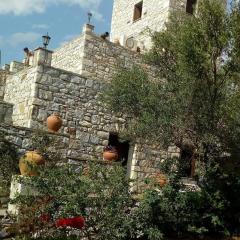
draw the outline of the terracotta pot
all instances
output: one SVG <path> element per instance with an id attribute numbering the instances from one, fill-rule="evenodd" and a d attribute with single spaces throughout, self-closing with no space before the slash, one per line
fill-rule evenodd
<path id="1" fill-rule="evenodd" d="M 160 187 L 164 187 L 167 183 L 167 177 L 163 174 L 156 174 L 155 179 L 156 183 L 159 184 Z"/>
<path id="2" fill-rule="evenodd" d="M 108 150 L 103 152 L 103 156 L 104 160 L 110 161 L 114 161 L 118 159 L 118 155 L 117 151 L 112 151 Z"/>
<path id="3" fill-rule="evenodd" d="M 27 151 L 24 156 L 20 159 L 19 163 L 19 167 L 20 169 L 21 175 L 26 176 L 36 176 L 38 175 L 37 166 L 42 165 L 46 162 L 45 161 L 42 155 L 35 151 Z"/>
<path id="4" fill-rule="evenodd" d="M 53 114 L 47 118 L 47 126 L 49 130 L 49 131 L 54 132 L 58 132 L 62 125 L 62 120 L 58 114 Z"/>

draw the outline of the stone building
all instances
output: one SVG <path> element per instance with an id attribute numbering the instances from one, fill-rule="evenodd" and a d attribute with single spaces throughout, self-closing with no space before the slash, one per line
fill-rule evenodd
<path id="1" fill-rule="evenodd" d="M 193 13 L 198 1 L 196 0 L 129 0 L 115 0 L 113 10 L 111 32 L 111 39 L 114 40 L 118 39 L 122 45 L 134 50 L 138 48 L 145 50 L 149 49 L 151 45 L 151 38 L 147 30 L 154 31 L 160 31 L 164 28 L 167 21 L 171 12 L 177 9 L 181 9 L 193 15 Z"/>
<path id="2" fill-rule="evenodd" d="M 26 66 L 21 63 L 14 61 L 4 69 L 0 71 L 0 130 L 4 132 L 9 140 L 15 144 L 23 153 L 29 146 L 29 137 L 33 129 L 39 129 L 46 130 L 46 118 L 53 113 L 58 112 L 63 120 L 63 125 L 60 132 L 57 136 L 62 142 L 61 152 L 64 158 L 71 163 L 80 163 L 84 161 L 97 159 L 102 160 L 103 148 L 108 145 L 117 145 L 121 150 L 120 154 L 122 162 L 127 168 L 128 176 L 136 181 L 132 190 L 141 191 L 143 179 L 157 172 L 157 164 L 168 157 L 178 156 L 180 151 L 171 145 L 167 151 L 163 151 L 160 145 L 146 142 L 130 141 L 123 139 L 119 142 L 118 130 L 123 128 L 126 123 L 126 115 L 115 116 L 99 98 L 101 91 L 111 79 L 119 66 L 128 68 L 136 64 L 141 65 L 154 79 L 155 75 L 154 67 L 144 64 L 141 54 L 136 47 L 145 48 L 150 46 L 149 36 L 139 34 L 147 27 L 158 31 L 164 28 L 164 24 L 167 20 L 171 11 L 179 7 L 192 13 L 193 7 L 197 2 L 192 0 L 137 0 L 115 0 L 113 13 L 111 39 L 119 38 L 120 42 L 105 40 L 95 34 L 93 26 L 88 24 L 84 26 L 81 34 L 76 38 L 53 52 L 43 48 L 36 48 L 31 66 Z M 133 43 L 138 45 L 133 47 L 126 44 L 128 37 L 133 38 Z"/>
<path id="3" fill-rule="evenodd" d="M 165 23 L 168 21 L 170 14 L 177 10 L 184 11 L 189 14 L 193 14 L 197 12 L 198 5 L 201 0 L 114 0 L 114 1 L 111 30 L 111 41 L 118 41 L 124 46 L 135 51 L 137 50 L 144 51 L 148 50 L 151 46 L 151 38 L 148 32 L 160 31 L 165 28 Z M 227 5 L 227 0 L 222 0 L 223 4 Z"/>

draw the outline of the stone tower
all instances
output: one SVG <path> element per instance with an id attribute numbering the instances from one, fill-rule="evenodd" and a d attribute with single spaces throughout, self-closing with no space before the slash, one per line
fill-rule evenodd
<path id="1" fill-rule="evenodd" d="M 151 43 L 149 35 L 147 37 L 146 29 L 148 28 L 155 31 L 159 31 L 163 29 L 165 23 L 168 19 L 170 11 L 176 7 L 180 7 L 184 9 L 187 9 L 186 5 L 188 4 L 188 10 L 195 4 L 197 0 L 114 0 L 113 13 L 112 19 L 111 34 L 111 40 L 118 39 L 122 45 L 135 50 L 138 46 L 143 50 L 149 48 Z"/>
<path id="2" fill-rule="evenodd" d="M 112 19 L 111 34 L 111 41 L 119 40 L 122 45 L 136 51 L 138 46 L 142 50 L 147 50 L 151 45 L 151 39 L 146 32 L 147 27 L 148 28 L 154 31 L 160 31 L 164 28 L 165 24 L 169 17 L 169 13 L 177 9 L 180 9 L 189 13 L 193 15 L 194 9 L 197 9 L 197 4 L 202 0 L 114 0 L 113 13 Z M 226 3 L 226 0 L 222 0 L 222 1 Z"/>

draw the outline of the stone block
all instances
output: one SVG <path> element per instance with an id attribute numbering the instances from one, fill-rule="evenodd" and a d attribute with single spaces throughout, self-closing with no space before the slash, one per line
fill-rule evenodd
<path id="1" fill-rule="evenodd" d="M 80 141 L 82 142 L 86 142 L 84 143 L 89 142 L 90 136 L 90 134 L 88 133 L 77 130 L 76 133 L 76 139 L 82 140 Z"/>
<path id="2" fill-rule="evenodd" d="M 90 138 L 90 143 L 95 144 L 95 145 L 99 144 L 99 137 L 95 136 L 96 135 L 91 135 Z"/>
<path id="3" fill-rule="evenodd" d="M 28 184 L 26 180 L 30 179 L 28 178 L 30 177 L 19 176 L 21 175 L 16 175 L 12 177 L 12 180 L 10 190 L 10 199 L 14 200 L 16 197 L 17 196 L 38 196 L 39 194 L 33 187 Z M 8 206 L 8 213 L 12 214 L 13 215 L 17 215 L 19 211 L 19 207 L 17 204 L 13 204 L 9 203 Z"/>
<path id="4" fill-rule="evenodd" d="M 109 137 L 109 132 L 99 131 L 98 130 L 97 135 L 102 139 L 108 139 Z"/>
<path id="5" fill-rule="evenodd" d="M 90 88 L 93 86 L 93 80 L 87 80 L 86 82 L 86 86 Z"/>
<path id="6" fill-rule="evenodd" d="M 12 122 L 13 105 L 11 104 L 0 100 L 0 123 L 4 123 L 11 124 Z"/>
<path id="7" fill-rule="evenodd" d="M 91 123 L 86 121 L 82 121 L 81 123 L 80 121 L 80 125 L 84 127 L 90 128 L 92 125 Z"/>
<path id="8" fill-rule="evenodd" d="M 38 113 L 37 119 L 41 121 L 45 121 L 46 120 L 48 115 L 46 110 L 42 109 L 40 109 L 39 108 Z"/>
<path id="9" fill-rule="evenodd" d="M 43 90 L 44 89 L 39 89 L 38 93 L 38 97 L 41 99 L 48 100 L 48 101 L 52 101 L 53 99 L 53 95 L 51 91 Z"/>

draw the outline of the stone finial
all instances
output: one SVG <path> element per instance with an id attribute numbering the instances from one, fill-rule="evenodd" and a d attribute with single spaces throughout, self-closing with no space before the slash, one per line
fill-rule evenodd
<path id="1" fill-rule="evenodd" d="M 82 32 L 86 34 L 94 32 L 94 28 L 96 28 L 92 25 L 90 24 L 85 24 L 83 27 L 83 31 Z"/>
<path id="2" fill-rule="evenodd" d="M 52 56 L 53 51 L 51 51 L 47 49 L 40 47 L 34 50 L 34 56 L 33 65 L 35 66 L 42 65 L 51 66 Z"/>
<path id="3" fill-rule="evenodd" d="M 2 70 L 9 71 L 10 71 L 10 65 L 9 64 L 5 64 L 2 68 Z"/>
<path id="4" fill-rule="evenodd" d="M 9 67 L 10 72 L 15 73 L 16 73 L 24 69 L 24 63 L 15 61 L 12 61 L 10 64 L 10 69 Z"/>

